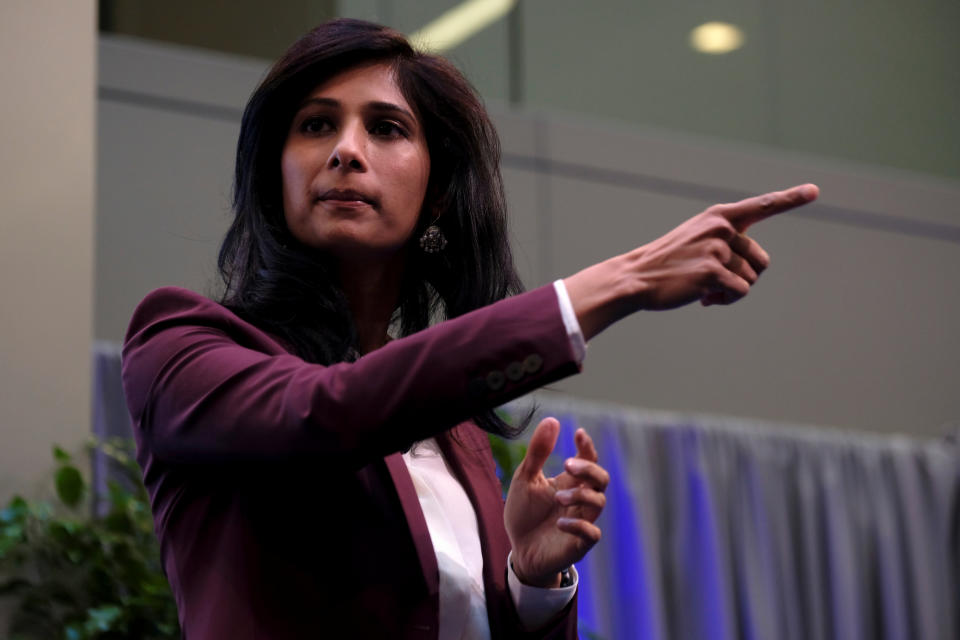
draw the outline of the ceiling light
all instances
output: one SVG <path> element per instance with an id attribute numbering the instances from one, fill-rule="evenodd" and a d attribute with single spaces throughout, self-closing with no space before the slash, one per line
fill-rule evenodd
<path id="1" fill-rule="evenodd" d="M 410 35 L 410 40 L 418 49 L 442 52 L 454 48 L 508 13 L 514 6 L 517 0 L 468 0 L 446 12 L 422 28 Z"/>
<path id="2" fill-rule="evenodd" d="M 697 51 L 708 54 L 724 54 L 739 48 L 743 45 L 744 35 L 741 29 L 734 25 L 723 22 L 708 22 L 693 29 L 690 34 L 690 44 Z"/>

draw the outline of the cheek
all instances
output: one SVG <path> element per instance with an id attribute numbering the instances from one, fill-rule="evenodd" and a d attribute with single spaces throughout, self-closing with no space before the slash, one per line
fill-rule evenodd
<path id="1" fill-rule="evenodd" d="M 418 211 L 422 208 L 425 200 L 427 187 L 429 176 L 428 168 L 424 167 L 419 171 L 406 182 L 408 186 L 408 197 Z"/>
<path id="2" fill-rule="evenodd" d="M 415 215 L 412 225 L 415 224 L 423 206 L 429 181 L 430 169 L 429 158 L 424 158 L 417 155 L 406 165 L 406 169 L 398 178 L 398 182 L 401 186 L 407 206 L 414 211 Z"/>
<path id="3" fill-rule="evenodd" d="M 306 199 L 306 174 L 302 163 L 296 155 L 285 150 L 281 158 L 282 199 L 284 210 L 284 216 L 288 226 L 299 217 L 298 213 L 304 208 Z"/>

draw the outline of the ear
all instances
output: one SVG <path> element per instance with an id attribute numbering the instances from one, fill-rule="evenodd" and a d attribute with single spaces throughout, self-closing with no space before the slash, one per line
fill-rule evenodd
<path id="1" fill-rule="evenodd" d="M 446 209 L 445 194 L 441 194 L 437 188 L 431 184 L 428 188 L 427 194 L 425 195 L 424 204 L 422 208 L 420 223 L 421 227 L 425 228 L 435 223 L 442 215 Z"/>

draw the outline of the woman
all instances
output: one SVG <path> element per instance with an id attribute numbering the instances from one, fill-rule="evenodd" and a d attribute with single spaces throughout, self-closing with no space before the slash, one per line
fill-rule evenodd
<path id="1" fill-rule="evenodd" d="M 571 568 L 601 537 L 596 524 L 608 478 L 587 433 L 576 433 L 577 454 L 554 479 L 541 471 L 556 441 L 559 424 L 549 417 L 538 425 L 503 506 L 485 431 L 510 433 L 491 408 L 579 369 L 585 341 L 613 322 L 639 309 L 666 309 L 691 302 L 728 303 L 743 296 L 769 261 L 761 247 L 741 233 L 754 221 L 815 198 L 812 185 L 708 210 L 653 243 L 522 295 L 507 243 L 497 137 L 476 95 L 447 61 L 413 51 L 399 33 L 373 24 L 341 19 L 321 26 L 300 40 L 277 62 L 247 104 L 238 145 L 233 222 L 220 252 L 220 266 L 228 287 L 220 305 L 183 289 L 165 288 L 148 295 L 133 316 L 124 349 L 124 384 L 164 559 L 186 638 L 424 637 L 576 637 L 576 572 Z"/>

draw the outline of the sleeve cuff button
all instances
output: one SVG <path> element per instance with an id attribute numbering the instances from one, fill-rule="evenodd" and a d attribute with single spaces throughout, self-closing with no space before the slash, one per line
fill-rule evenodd
<path id="1" fill-rule="evenodd" d="M 542 368 L 543 360 L 541 356 L 537 354 L 531 354 L 523 361 L 523 368 L 527 374 L 532 374 L 537 372 Z"/>
<path id="2" fill-rule="evenodd" d="M 489 389 L 496 391 L 502 388 L 505 384 L 506 378 L 503 372 L 495 370 L 488 373 L 486 377 L 486 382 Z"/>
<path id="3" fill-rule="evenodd" d="M 505 369 L 506 377 L 510 380 L 515 382 L 523 378 L 526 372 L 524 365 L 519 362 L 510 362 Z"/>

